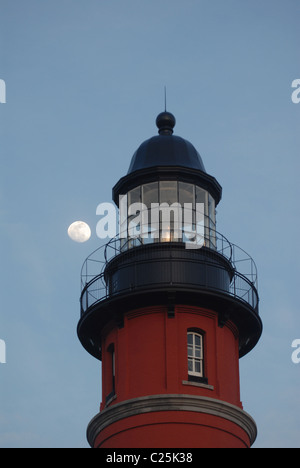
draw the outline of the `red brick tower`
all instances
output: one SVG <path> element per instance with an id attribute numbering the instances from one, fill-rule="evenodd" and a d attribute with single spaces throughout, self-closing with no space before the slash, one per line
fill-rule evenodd
<path id="1" fill-rule="evenodd" d="M 156 120 L 160 134 L 144 142 L 133 156 L 128 174 L 119 181 L 113 189 L 113 199 L 122 212 L 120 219 L 120 235 L 92 254 L 84 263 L 81 302 L 81 318 L 78 325 L 78 335 L 82 344 L 90 354 L 102 361 L 102 400 L 100 411 L 89 424 L 87 433 L 90 446 L 102 448 L 137 448 L 250 447 L 256 438 L 256 423 L 243 409 L 240 399 L 239 376 L 239 358 L 251 351 L 259 339 L 262 331 L 262 324 L 258 314 L 258 296 L 256 286 L 256 269 L 253 261 L 245 252 L 233 245 L 216 230 L 215 208 L 221 198 L 221 187 L 214 177 L 207 174 L 200 156 L 192 144 L 173 134 L 175 119 L 171 113 L 162 112 Z"/>

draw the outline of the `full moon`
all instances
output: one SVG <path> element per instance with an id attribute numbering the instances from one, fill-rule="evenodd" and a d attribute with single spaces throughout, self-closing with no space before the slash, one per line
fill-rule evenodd
<path id="1" fill-rule="evenodd" d="M 68 234 L 69 236 L 73 241 L 81 243 L 85 242 L 90 239 L 91 234 L 91 230 L 88 224 L 82 221 L 75 221 L 69 226 L 68 230 Z"/>

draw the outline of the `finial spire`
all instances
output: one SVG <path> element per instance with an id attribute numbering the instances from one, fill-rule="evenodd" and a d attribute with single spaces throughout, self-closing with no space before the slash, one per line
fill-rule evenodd
<path id="1" fill-rule="evenodd" d="M 167 100 L 167 96 L 166 85 L 164 88 L 164 92 L 165 106 L 165 112 L 167 112 L 167 105 L 166 104 Z"/>

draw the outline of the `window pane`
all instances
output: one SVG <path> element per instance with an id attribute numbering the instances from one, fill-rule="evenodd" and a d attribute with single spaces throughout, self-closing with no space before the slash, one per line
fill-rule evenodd
<path id="1" fill-rule="evenodd" d="M 200 373 L 201 370 L 200 361 L 195 360 L 195 372 Z"/>
<path id="2" fill-rule="evenodd" d="M 151 208 L 151 203 L 158 203 L 159 199 L 158 198 L 158 182 L 154 182 L 154 183 L 145 184 L 142 188 L 142 202 L 146 205 L 148 209 Z"/>
<path id="3" fill-rule="evenodd" d="M 129 190 L 128 197 L 128 204 L 131 205 L 134 203 L 142 202 L 141 201 L 141 187 L 138 187 L 134 189 L 130 191 Z"/>
<path id="4" fill-rule="evenodd" d="M 184 203 L 190 203 L 194 204 L 194 187 L 192 184 L 182 183 L 184 182 L 179 182 L 179 202 L 183 209 Z"/>
<path id="5" fill-rule="evenodd" d="M 210 241 L 210 247 L 215 249 L 216 245 L 216 238 L 215 227 L 216 229 L 215 222 L 215 201 L 211 195 L 209 195 L 208 198 L 209 217 L 209 221 Z"/>
<path id="6" fill-rule="evenodd" d="M 193 370 L 193 361 L 192 360 L 188 360 L 188 371 L 192 372 Z"/>
<path id="7" fill-rule="evenodd" d="M 181 207 L 183 214 L 183 222 L 184 232 L 188 238 L 183 240 L 187 241 L 192 238 L 192 235 L 195 228 L 195 200 L 194 185 L 186 183 L 179 182 L 178 189 L 179 187 L 179 203 Z"/>
<path id="8" fill-rule="evenodd" d="M 188 336 L 188 344 L 193 344 L 193 334 L 189 333 Z"/>
<path id="9" fill-rule="evenodd" d="M 211 195 L 209 193 L 208 197 L 209 217 L 212 222 L 215 223 L 215 201 Z"/>
<path id="10" fill-rule="evenodd" d="M 175 181 L 161 181 L 160 184 L 160 203 L 167 203 L 170 205 L 178 201 L 177 198 L 177 182 Z"/>
<path id="11" fill-rule="evenodd" d="M 206 192 L 205 190 L 201 188 L 196 186 L 196 203 L 203 203 L 205 206 L 206 200 Z M 207 210 L 205 208 L 205 214 L 207 214 Z"/>
<path id="12" fill-rule="evenodd" d="M 195 344 L 196 346 L 200 346 L 201 341 L 200 340 L 200 336 L 199 335 L 195 335 Z"/>

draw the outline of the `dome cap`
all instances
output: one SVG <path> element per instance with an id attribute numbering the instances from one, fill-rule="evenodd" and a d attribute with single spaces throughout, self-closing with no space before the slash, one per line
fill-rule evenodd
<path id="1" fill-rule="evenodd" d="M 128 174 L 138 170 L 160 166 L 181 166 L 206 172 L 201 156 L 192 144 L 188 141 L 176 135 L 173 135 L 173 129 L 176 123 L 176 119 L 172 113 L 165 111 L 157 115 L 156 123 L 159 135 L 153 137 L 143 142 L 133 155 L 129 169 Z"/>

